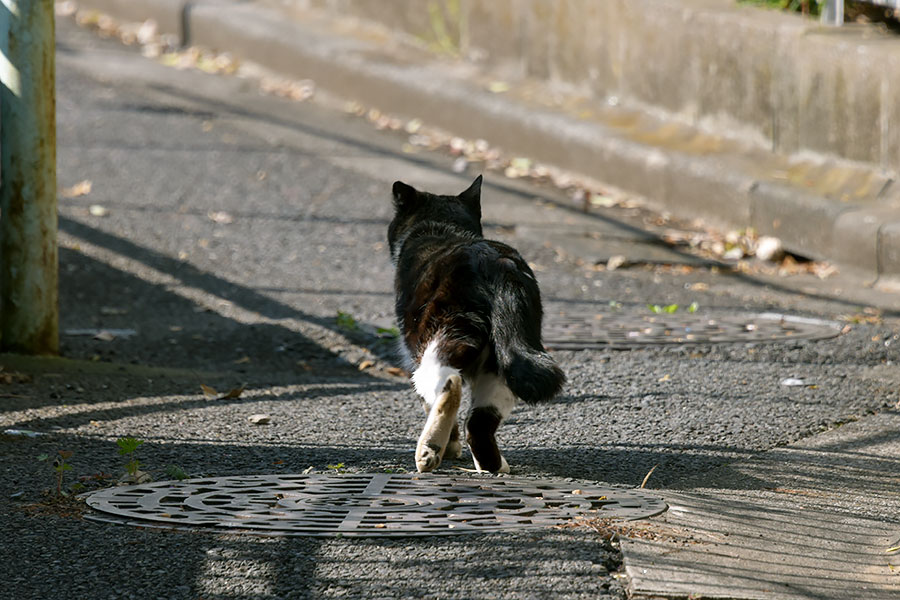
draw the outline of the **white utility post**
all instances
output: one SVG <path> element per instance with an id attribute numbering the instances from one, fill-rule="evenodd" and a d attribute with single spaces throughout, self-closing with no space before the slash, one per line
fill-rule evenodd
<path id="1" fill-rule="evenodd" d="M 841 26 L 844 21 L 844 0 L 825 0 L 825 1 L 821 9 L 821 22 L 834 26 Z"/>

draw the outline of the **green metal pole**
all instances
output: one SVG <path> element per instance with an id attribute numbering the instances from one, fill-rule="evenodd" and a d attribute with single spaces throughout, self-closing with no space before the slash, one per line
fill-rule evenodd
<path id="1" fill-rule="evenodd" d="M 0 0 L 0 349 L 27 354 L 57 354 L 59 349 L 56 166 L 55 75 L 55 29 L 53 0 Z"/>

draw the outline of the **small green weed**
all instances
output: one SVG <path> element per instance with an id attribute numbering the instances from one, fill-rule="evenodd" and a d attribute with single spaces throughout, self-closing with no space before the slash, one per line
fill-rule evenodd
<path id="1" fill-rule="evenodd" d="M 382 469 L 382 473 L 392 474 L 396 474 L 394 473 L 400 474 L 409 472 L 408 470 L 402 467 L 386 467 Z"/>
<path id="2" fill-rule="evenodd" d="M 342 311 L 338 311 L 336 318 L 336 323 L 339 328 L 349 331 L 359 331 L 359 326 L 355 318 L 351 315 Z"/>
<path id="3" fill-rule="evenodd" d="M 676 312 L 679 308 L 679 304 L 672 304 L 664 306 L 652 304 L 648 304 L 647 307 L 649 310 L 655 314 L 659 314 L 663 313 L 672 314 Z"/>
<path id="4" fill-rule="evenodd" d="M 662 314 L 660 313 L 672 314 L 676 313 L 680 307 L 678 304 L 671 304 L 663 306 L 654 304 L 648 304 L 647 308 L 655 314 Z M 697 302 L 693 302 L 685 309 L 691 314 L 695 313 L 699 309 L 699 305 Z"/>
<path id="5" fill-rule="evenodd" d="M 128 457 L 128 461 L 124 467 L 130 476 L 135 477 L 138 470 L 141 464 L 137 459 L 135 455 L 136 450 L 145 442 L 132 437 L 124 437 L 116 440 L 116 443 L 119 448 L 118 452 L 120 455 Z"/>
<path id="6" fill-rule="evenodd" d="M 60 450 L 52 462 L 52 467 L 56 473 L 56 496 L 68 496 L 68 493 L 62 490 L 62 484 L 65 472 L 72 469 L 71 465 L 66 461 L 73 455 L 73 451 L 68 451 Z M 37 460 L 44 462 L 50 460 L 50 455 L 45 453 L 38 456 Z"/>
<path id="7" fill-rule="evenodd" d="M 186 479 L 188 476 L 184 470 L 180 467 L 176 465 L 170 465 L 165 469 L 166 476 L 180 481 Z"/>

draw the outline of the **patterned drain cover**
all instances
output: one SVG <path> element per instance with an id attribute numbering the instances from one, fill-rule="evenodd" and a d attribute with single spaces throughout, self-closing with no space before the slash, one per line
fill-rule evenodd
<path id="1" fill-rule="evenodd" d="M 85 497 L 88 505 L 99 512 L 87 515 L 94 520 L 142 526 L 286 536 L 414 536 L 486 532 L 515 528 L 563 524 L 580 515 L 634 519 L 656 515 L 667 509 L 663 501 L 639 490 L 629 490 L 555 481 L 403 474 L 353 474 L 311 475 L 260 475 L 159 482 L 100 490 Z"/>
<path id="2" fill-rule="evenodd" d="M 761 343 L 800 340 L 823 340 L 840 335 L 840 326 L 835 323 L 814 319 L 770 313 L 754 315 L 720 315 L 683 313 L 665 314 L 639 314 L 609 311 L 601 313 L 555 314 L 547 313 L 543 336 L 545 346 L 552 349 L 618 348 L 625 349 L 645 345 L 695 344 L 704 343 Z"/>

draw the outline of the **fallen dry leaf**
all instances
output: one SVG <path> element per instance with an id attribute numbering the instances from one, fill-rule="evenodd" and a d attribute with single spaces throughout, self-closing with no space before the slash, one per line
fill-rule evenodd
<path id="1" fill-rule="evenodd" d="M 232 389 L 220 398 L 220 400 L 229 399 L 239 398 L 245 389 L 245 385 L 241 385 L 240 387 Z"/>
<path id="2" fill-rule="evenodd" d="M 4 372 L 2 366 L 0 366 L 0 383 L 4 384 L 23 383 L 28 383 L 32 381 L 31 376 L 18 372 Z"/>
<path id="3" fill-rule="evenodd" d="M 231 389 L 226 393 L 220 396 L 215 388 L 213 388 L 204 384 L 200 384 L 203 393 L 208 399 L 221 400 L 239 398 L 245 389 L 245 385 L 241 385 L 240 387 Z"/>
<path id="4" fill-rule="evenodd" d="M 108 342 L 112 341 L 117 337 L 109 331 L 103 330 L 94 335 L 93 339 L 101 341 Z"/>
<path id="5" fill-rule="evenodd" d="M 223 211 L 209 211 L 207 215 L 209 219 L 213 221 L 218 224 L 229 224 L 233 223 L 234 219 L 232 215 L 227 212 Z"/>
<path id="6" fill-rule="evenodd" d="M 597 206 L 605 208 L 610 208 L 619 204 L 619 200 L 616 199 L 607 195 L 591 193 L 589 196 L 589 203 L 593 206 Z"/>
<path id="7" fill-rule="evenodd" d="M 270 416 L 266 414 L 255 414 L 248 417 L 248 421 L 252 424 L 256 425 L 269 424 L 271 420 Z"/>
<path id="8" fill-rule="evenodd" d="M 607 270 L 612 271 L 624 265 L 627 261 L 626 257 L 619 255 L 614 255 L 607 260 L 606 266 Z"/>
<path id="9" fill-rule="evenodd" d="M 522 157 L 518 157 L 511 159 L 509 164 L 504 171 L 504 175 L 509 178 L 518 178 L 528 176 L 532 166 L 532 162 L 530 159 Z"/>
<path id="10" fill-rule="evenodd" d="M 414 134 L 418 132 L 423 126 L 423 122 L 419 119 L 412 119 L 405 124 L 404 130 L 410 134 Z"/>
<path id="11" fill-rule="evenodd" d="M 307 79 L 296 81 L 280 78 L 265 78 L 260 81 L 260 87 L 263 92 L 291 99 L 297 101 L 303 101 L 313 96 L 316 88 L 315 83 L 311 80 Z"/>
<path id="12" fill-rule="evenodd" d="M 881 315 L 873 315 L 862 313 L 855 313 L 857 314 L 839 316 L 838 320 L 854 324 L 872 324 L 877 325 L 882 323 Z"/>
<path id="13" fill-rule="evenodd" d="M 492 93 L 497 93 L 497 94 L 506 92 L 510 90 L 510 85 L 503 81 L 491 81 L 488 86 L 488 90 Z"/>
<path id="14" fill-rule="evenodd" d="M 92 189 L 92 182 L 89 180 L 84 180 L 68 188 L 64 188 L 60 191 L 60 195 L 67 198 L 81 197 L 90 193 Z"/>
<path id="15" fill-rule="evenodd" d="M 246 364 L 251 363 L 251 358 L 248 356 L 244 356 L 232 362 L 235 364 Z"/>
<path id="16" fill-rule="evenodd" d="M 365 370 L 371 367 L 375 364 L 373 361 L 369 360 L 364 360 L 359 364 L 358 369 L 361 371 Z"/>
<path id="17" fill-rule="evenodd" d="M 392 375 L 401 377 L 408 376 L 407 372 L 403 369 L 396 367 L 390 367 L 384 370 L 388 373 Z"/>
<path id="18" fill-rule="evenodd" d="M 817 262 L 813 262 L 810 266 L 810 272 L 820 279 L 826 279 L 838 273 L 838 268 L 827 263 Z"/>

